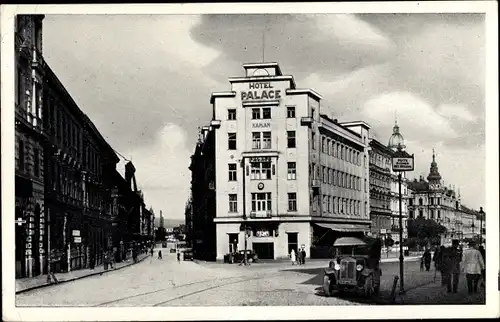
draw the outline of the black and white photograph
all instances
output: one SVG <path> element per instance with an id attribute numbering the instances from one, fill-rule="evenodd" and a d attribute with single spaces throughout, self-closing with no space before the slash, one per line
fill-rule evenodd
<path id="1" fill-rule="evenodd" d="M 300 3 L 152 5 L 2 5 L 2 118 L 2 272 L 4 321 L 39 321 L 122 320 L 255 319 L 499 317 L 498 96 L 498 26 L 496 1 L 427 2 L 415 3 Z"/>

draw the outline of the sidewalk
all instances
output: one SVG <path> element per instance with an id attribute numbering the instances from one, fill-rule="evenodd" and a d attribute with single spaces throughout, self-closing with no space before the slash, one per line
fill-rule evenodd
<path id="1" fill-rule="evenodd" d="M 16 279 L 16 294 L 22 293 L 31 290 L 39 288 L 63 283 L 80 279 L 87 277 L 103 274 L 124 268 L 134 264 L 133 260 L 131 258 L 119 263 L 114 263 L 114 269 L 108 269 L 106 272 L 103 265 L 96 266 L 94 270 L 88 269 L 81 269 L 65 273 L 59 273 L 55 274 L 56 278 L 58 279 L 58 283 L 52 282 L 47 283 L 47 275 L 40 275 L 32 278 L 28 278 Z M 138 262 L 140 262 L 151 255 L 146 253 L 138 255 Z"/>
<path id="2" fill-rule="evenodd" d="M 443 304 L 485 304 L 485 291 L 483 287 L 478 286 L 478 293 L 476 294 L 469 295 L 467 291 L 466 277 L 464 273 L 460 275 L 457 293 L 448 293 L 446 287 L 447 286 L 441 286 L 441 277 L 438 275 L 435 281 L 429 281 L 429 282 L 419 286 L 407 289 L 406 293 L 402 295 L 397 294 L 396 301 L 397 304 L 420 304 L 424 305 Z"/>

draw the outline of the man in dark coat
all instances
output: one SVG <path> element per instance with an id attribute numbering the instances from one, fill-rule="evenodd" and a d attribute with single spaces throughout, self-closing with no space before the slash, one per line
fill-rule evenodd
<path id="1" fill-rule="evenodd" d="M 462 253 L 459 248 L 459 244 L 458 240 L 452 240 L 452 246 L 447 249 L 446 250 L 443 255 L 443 267 L 446 280 L 447 290 L 449 292 L 457 293 L 460 271 L 460 263 L 462 259 Z"/>
<path id="2" fill-rule="evenodd" d="M 423 256 L 423 260 L 425 267 L 426 271 L 428 271 L 430 270 L 431 262 L 431 257 L 432 257 L 429 249 L 427 248 L 424 252 Z"/>

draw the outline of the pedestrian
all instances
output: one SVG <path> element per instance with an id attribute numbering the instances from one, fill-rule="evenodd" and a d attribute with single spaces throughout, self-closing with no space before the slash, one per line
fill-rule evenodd
<path id="1" fill-rule="evenodd" d="M 426 271 L 428 271 L 430 270 L 431 262 L 431 254 L 429 249 L 427 248 L 426 248 L 423 255 L 423 258 Z"/>
<path id="2" fill-rule="evenodd" d="M 424 271 L 424 256 L 422 255 L 420 259 L 420 270 L 421 272 Z"/>
<path id="3" fill-rule="evenodd" d="M 104 251 L 103 253 L 104 257 L 103 259 L 104 269 L 106 271 L 108 270 L 109 260 L 109 256 L 108 252 Z"/>
<path id="4" fill-rule="evenodd" d="M 161 261 L 162 257 L 162 253 L 161 248 L 158 252 L 158 259 L 160 259 Z"/>
<path id="5" fill-rule="evenodd" d="M 486 256 L 485 249 L 483 245 L 480 245 L 478 249 L 482 256 L 484 263 L 484 267 L 481 273 L 482 277 L 481 286 L 484 287 L 485 287 L 485 272 L 486 260 Z"/>
<path id="6" fill-rule="evenodd" d="M 111 249 L 110 248 L 108 252 L 109 254 L 109 261 L 111 269 L 112 269 L 116 268 L 114 266 L 114 251 Z"/>
<path id="7" fill-rule="evenodd" d="M 181 254 L 180 251 L 177 251 L 177 260 L 180 264 L 180 258 Z"/>
<path id="8" fill-rule="evenodd" d="M 154 255 L 154 249 L 152 246 L 150 252 L 152 258 Z"/>
<path id="9" fill-rule="evenodd" d="M 296 254 L 294 249 L 292 249 L 290 254 L 290 258 L 293 266 L 294 265 L 296 264 Z"/>
<path id="10" fill-rule="evenodd" d="M 459 248 L 459 243 L 456 239 L 452 241 L 452 246 L 447 249 L 444 254 L 443 258 L 443 262 L 445 271 L 445 275 L 447 290 L 448 293 L 457 293 L 458 284 L 459 280 L 460 268 L 460 263 L 462 260 L 462 254 Z"/>
<path id="11" fill-rule="evenodd" d="M 441 278 L 441 285 L 443 286 L 445 285 L 445 281 L 443 271 L 443 264 L 442 262 L 443 254 L 445 247 L 443 246 L 439 246 L 434 253 L 433 260 L 435 263 L 435 270 L 440 272 Z"/>
<path id="12" fill-rule="evenodd" d="M 466 275 L 468 290 L 469 294 L 477 293 L 478 282 L 481 276 L 482 271 L 485 267 L 483 258 L 480 252 L 476 247 L 476 243 L 473 241 L 469 241 L 469 249 L 466 250 L 463 256 L 463 260 L 462 271 L 465 271 Z"/>
<path id="13" fill-rule="evenodd" d="M 303 247 L 301 251 L 302 264 L 305 264 L 306 254 L 305 250 Z"/>

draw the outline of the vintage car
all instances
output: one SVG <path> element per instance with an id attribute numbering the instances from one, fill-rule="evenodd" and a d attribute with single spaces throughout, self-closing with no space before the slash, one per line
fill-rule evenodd
<path id="1" fill-rule="evenodd" d="M 380 279 L 382 272 L 379 266 L 380 261 L 381 245 L 380 239 L 368 238 L 341 237 L 334 242 L 333 249 L 335 253 L 334 259 L 329 263 L 329 267 L 324 269 L 323 291 L 326 296 L 330 296 L 335 291 L 343 292 L 348 291 L 353 291 L 364 296 L 369 297 L 379 292 L 380 288 Z"/>
<path id="2" fill-rule="evenodd" d="M 243 261 L 244 260 L 245 252 L 244 250 L 240 250 L 237 252 L 232 254 L 233 262 L 235 263 L 239 263 Z M 249 263 L 256 262 L 258 261 L 258 257 L 255 251 L 249 249 L 248 251 L 247 249 L 247 259 Z"/>

